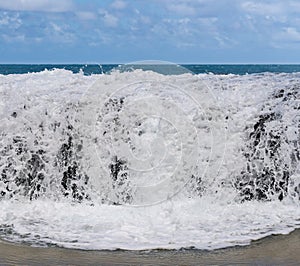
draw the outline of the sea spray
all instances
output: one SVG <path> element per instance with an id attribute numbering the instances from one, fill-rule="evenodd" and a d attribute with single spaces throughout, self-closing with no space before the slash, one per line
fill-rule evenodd
<path id="1" fill-rule="evenodd" d="M 0 76 L 1 110 L 0 171 L 1 215 L 1 238 L 13 241 L 21 241 L 41 245 L 54 245 L 87 249 L 131 249 L 192 247 L 208 249 L 248 243 L 253 239 L 257 239 L 273 233 L 287 233 L 299 226 L 299 85 L 300 77 L 298 73 L 290 74 L 224 75 L 198 74 L 164 75 L 150 71 L 134 70 L 130 72 L 115 71 L 109 74 L 85 76 L 81 73 L 75 74 L 65 70 L 55 70 L 21 75 Z"/>

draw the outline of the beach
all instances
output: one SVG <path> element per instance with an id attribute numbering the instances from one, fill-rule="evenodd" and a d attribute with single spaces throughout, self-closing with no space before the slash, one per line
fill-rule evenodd
<path id="1" fill-rule="evenodd" d="M 299 251 L 300 243 L 300 230 L 298 229 L 287 235 L 276 235 L 268 237 L 252 242 L 249 246 L 237 247 L 233 247 L 211 251 L 191 250 L 172 250 L 136 251 L 124 251 L 120 250 L 114 251 L 87 251 L 54 247 L 43 248 L 5 242 L 0 242 L 0 265 L 96 265 L 217 265 L 240 264 L 263 265 L 298 265 L 300 260 L 300 255 Z"/>

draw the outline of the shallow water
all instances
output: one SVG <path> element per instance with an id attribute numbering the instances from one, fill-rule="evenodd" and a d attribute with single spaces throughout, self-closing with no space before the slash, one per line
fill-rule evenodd
<path id="1" fill-rule="evenodd" d="M 0 263 L 8 265 L 24 264 L 35 265 L 94 265 L 98 264 L 105 265 L 236 265 L 244 264 L 249 265 L 299 265 L 300 257 L 299 249 L 300 243 L 300 231 L 296 230 L 288 235 L 272 236 L 253 242 L 250 246 L 244 247 L 235 247 L 211 251 L 188 250 L 168 251 L 164 250 L 146 251 L 83 251 L 59 248 L 37 248 L 21 245 L 0 242 Z"/>

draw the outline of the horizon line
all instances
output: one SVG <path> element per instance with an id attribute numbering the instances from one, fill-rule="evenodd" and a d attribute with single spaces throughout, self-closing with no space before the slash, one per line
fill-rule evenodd
<path id="1" fill-rule="evenodd" d="M 23 62 L 14 63 L 4 62 L 5 63 L 0 62 L 0 65 L 120 65 L 141 64 L 147 65 L 147 61 L 151 62 L 150 60 L 143 60 L 145 61 L 126 62 L 128 63 L 116 62 L 104 63 L 88 62 L 90 63 L 84 62 L 48 62 L 39 63 L 31 62 L 33 63 Z M 161 65 L 169 65 L 167 64 L 173 65 L 171 64 L 178 65 L 300 65 L 300 61 L 299 63 L 292 63 L 274 62 L 270 63 L 266 62 L 262 63 L 253 62 L 241 63 L 228 62 L 218 63 L 207 63 L 203 62 L 199 63 L 193 62 L 173 62 L 163 61 L 155 60 L 157 61 L 152 61 L 152 66 L 155 62 L 160 62 Z M 151 63 L 148 64 L 151 65 Z"/>

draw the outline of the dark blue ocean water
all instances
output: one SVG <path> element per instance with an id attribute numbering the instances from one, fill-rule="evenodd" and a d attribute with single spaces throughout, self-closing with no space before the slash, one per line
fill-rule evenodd
<path id="1" fill-rule="evenodd" d="M 125 67 L 126 70 L 131 69 L 141 68 L 146 70 L 149 69 L 165 74 L 173 74 L 182 73 L 182 69 L 178 68 L 178 72 L 175 70 L 174 72 L 174 65 L 171 66 L 165 65 L 144 65 L 124 66 L 116 64 L 105 64 L 101 65 L 91 64 L 61 64 L 57 65 L 49 64 L 2 64 L 0 67 L 0 73 L 5 75 L 10 74 L 22 74 L 27 73 L 44 71 L 46 69 L 50 70 L 56 68 L 69 70 L 75 73 L 82 71 L 86 75 L 96 74 L 107 73 L 111 71 L 116 68 L 124 69 Z M 214 65 L 192 64 L 181 65 L 181 66 L 196 74 L 204 73 L 225 74 L 234 74 L 243 75 L 247 74 L 268 72 L 277 73 L 285 73 L 300 72 L 300 65 L 282 65 L 268 64 L 261 65 L 257 64 L 241 65 Z"/>

